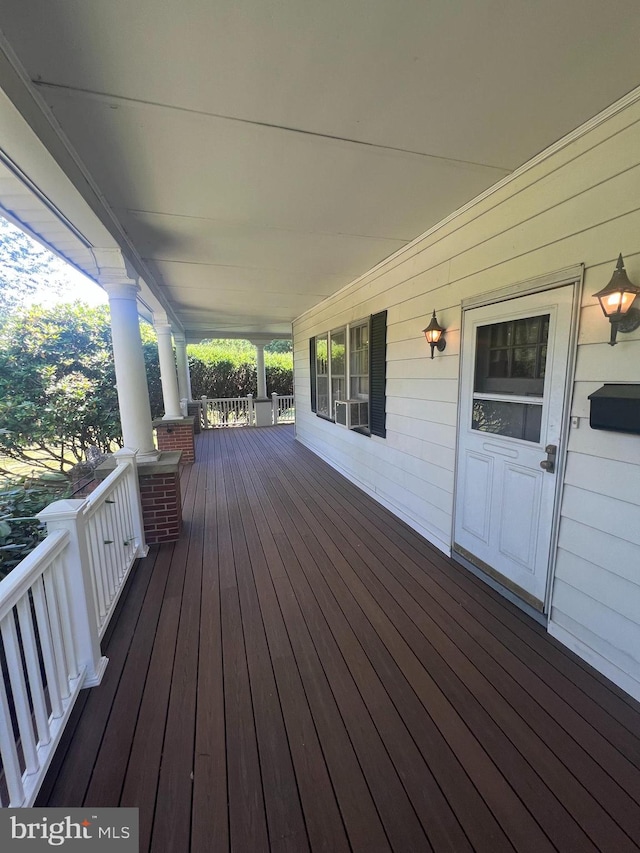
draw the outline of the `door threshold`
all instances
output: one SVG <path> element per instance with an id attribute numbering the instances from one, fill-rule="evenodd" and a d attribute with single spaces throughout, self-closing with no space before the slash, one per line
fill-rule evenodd
<path id="1" fill-rule="evenodd" d="M 548 623 L 548 616 L 540 610 L 536 608 L 515 593 L 505 585 L 482 569 L 478 567 L 457 550 L 455 544 L 451 554 L 453 560 L 497 592 L 502 596 L 520 609 L 542 626 L 546 628 Z"/>

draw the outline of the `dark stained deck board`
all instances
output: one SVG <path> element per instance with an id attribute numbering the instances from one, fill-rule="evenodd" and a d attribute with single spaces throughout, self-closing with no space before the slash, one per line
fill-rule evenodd
<path id="1" fill-rule="evenodd" d="M 207 475 L 205 483 L 206 494 L 202 578 L 202 595 L 200 611 L 200 648 L 198 664 L 194 756 L 194 775 L 191 842 L 193 851 L 209 849 L 214 838 L 222 851 L 229 850 L 229 826 L 227 780 L 223 666 L 223 644 L 221 618 L 220 563 L 218 540 L 217 483 L 211 468 L 215 448 L 213 442 L 199 442 L 199 466 L 205 463 Z"/>
<path id="2" fill-rule="evenodd" d="M 429 767 L 420 757 L 415 745 L 371 666 L 351 634 L 349 625 L 326 593 L 319 592 L 316 579 L 314 586 L 315 594 L 319 599 L 322 612 L 329 617 L 341 647 L 348 650 L 344 660 L 352 666 L 353 677 L 381 731 L 386 734 L 390 751 L 402 765 L 402 755 L 409 758 L 409 763 L 403 767 L 403 775 L 408 789 L 414 784 L 409 796 L 414 796 L 414 802 L 430 832 L 453 849 L 460 850 L 468 849 L 468 844 L 456 819 L 452 815 L 439 789 L 433 784 Z M 411 714 L 411 703 L 416 701 L 410 690 L 405 690 L 402 698 L 403 714 Z M 296 521 L 294 517 L 293 527 L 287 532 L 298 555 L 304 550 L 296 539 Z M 499 849 L 489 828 L 485 827 L 484 839 L 492 844 L 492 849 Z M 423 729 L 430 721 L 422 719 L 415 728 L 421 738 Z M 434 759 L 438 744 L 431 741 L 429 751 L 430 759 Z M 313 563 L 307 558 L 303 564 L 305 572 L 314 570 Z M 455 777 L 455 768 L 451 767 L 451 756 L 447 755 L 446 759 L 451 775 Z M 271 495 L 274 505 L 280 505 L 277 491 Z M 290 517 L 288 511 L 283 509 L 284 523 Z M 357 611 L 352 616 L 352 621 L 356 623 L 358 616 Z M 456 780 L 458 784 L 464 781 L 464 777 Z M 403 681 L 400 686 L 408 687 Z"/>
<path id="3" fill-rule="evenodd" d="M 537 625 L 503 600 L 487 601 L 485 589 L 481 588 L 475 595 L 473 601 L 466 604 L 474 618 L 468 623 L 475 632 L 474 636 L 485 648 L 490 634 L 498 639 L 492 646 L 504 655 L 509 656 L 509 652 L 520 652 L 518 657 L 531 673 L 534 692 L 542 690 L 553 711 L 561 717 L 569 715 L 566 725 L 568 733 L 578 734 L 590 753 L 598 754 L 603 734 L 617 747 L 625 762 L 630 761 L 640 768 L 640 755 L 637 735 L 632 730 L 634 720 L 637 727 L 637 712 L 623 706 L 620 716 L 625 719 L 619 726 L 612 722 L 609 714 L 592 698 L 590 688 L 610 706 L 612 697 L 603 690 L 603 684 L 593 682 L 581 667 L 572 666 L 570 673 L 577 673 L 584 690 L 565 678 L 559 677 L 554 665 L 558 660 L 573 663 L 564 650 L 561 656 L 555 654 L 552 638 L 545 635 L 541 644 Z M 360 497 L 352 488 L 340 502 L 345 513 L 356 512 L 367 534 L 378 541 L 390 556 L 400 560 L 408 555 L 390 544 L 390 530 L 379 535 L 374 523 L 367 523 L 364 516 L 371 505 L 353 507 Z M 456 603 L 456 581 L 460 584 L 460 578 L 437 578 L 423 572 L 416 560 L 403 561 L 403 566 L 429 592 L 426 601 L 430 604 L 439 591 L 434 582 L 443 582 L 445 593 L 441 598 L 446 603 Z M 451 573 L 451 565 L 441 554 L 427 554 L 436 567 L 445 567 L 448 577 Z M 589 707 L 591 726 L 586 726 L 583 717 L 575 710 Z M 533 633 L 532 646 L 521 635 L 524 629 Z M 420 598 L 420 593 L 415 584 L 409 584 L 410 595 Z M 351 485 L 341 478 L 341 482 L 332 481 L 335 489 Z M 469 592 L 467 584 L 460 588 L 464 596 Z M 609 760 L 617 761 L 615 753 L 609 753 Z M 558 698 L 565 702 L 564 709 L 559 706 Z M 523 676 L 522 668 L 516 677 L 520 681 Z M 635 791 L 636 803 L 640 801 Z M 418 543 L 426 546 L 423 539 Z M 599 730 L 600 721 L 604 729 Z"/>
<path id="4" fill-rule="evenodd" d="M 184 517 L 185 533 L 174 547 L 174 561 L 186 563 L 186 569 L 171 686 L 158 784 L 151 848 L 152 853 L 188 853 L 190 841 L 197 683 L 200 611 L 205 515 L 207 459 L 206 454 L 202 465 L 192 466 L 184 502 Z"/>
<path id="5" fill-rule="evenodd" d="M 444 556 L 399 519 L 389 515 L 384 508 L 376 504 L 348 481 L 335 476 L 330 480 L 332 488 L 347 496 L 347 506 L 353 501 L 366 516 L 383 520 L 386 526 L 383 542 L 388 546 L 391 542 L 400 542 L 405 554 L 411 559 L 428 559 L 442 576 L 453 583 L 447 589 L 458 587 L 464 599 L 470 595 L 495 617 L 507 627 L 512 628 L 516 636 L 526 644 L 530 642 L 534 651 L 551 666 L 567 677 L 556 682 L 560 689 L 568 691 L 572 702 L 576 697 L 591 706 L 591 711 L 597 714 L 598 703 L 607 714 L 602 718 L 607 721 L 605 728 L 610 729 L 611 715 L 632 732 L 637 725 L 638 703 L 579 658 L 566 650 L 539 625 L 493 591 L 488 589 L 480 580 L 467 573 L 462 573 Z M 322 480 L 336 473 L 304 448 L 308 454 L 305 459 Z M 539 636 L 544 636 L 546 642 L 541 646 Z M 554 649 L 559 649 L 563 654 L 556 655 Z M 577 688 L 582 690 L 581 695 L 576 692 Z M 640 759 L 635 764 L 640 768 Z"/>
<path id="6" fill-rule="evenodd" d="M 247 539 L 250 535 L 250 516 L 237 512 L 231 515 L 230 524 L 237 588 L 243 631 L 260 764 L 260 783 L 263 789 L 265 810 L 267 821 L 269 848 L 275 851 L 303 852 L 309 849 L 307 836 L 281 708 L 263 622 L 251 569 L 252 560 Z M 228 502 L 239 507 L 236 484 L 238 464 L 223 434 L 221 438 L 222 452 L 220 462 L 215 468 L 217 479 L 223 478 L 226 486 Z"/>
<path id="7" fill-rule="evenodd" d="M 407 797 L 382 740 L 378 735 L 368 710 L 368 705 L 358 690 L 358 686 L 350 676 L 342 652 L 345 646 L 357 654 L 358 650 L 357 638 L 352 634 L 341 642 L 326 628 L 327 609 L 319 606 L 311 585 L 305 582 L 305 568 L 302 573 L 296 571 L 290 575 L 290 581 L 302 610 L 318 655 L 326 671 L 331 672 L 331 687 L 342 717 L 350 732 L 352 741 L 393 849 L 410 850 L 429 850 L 429 844 L 416 813 Z M 288 530 L 288 537 L 301 567 L 309 560 L 303 542 Z"/>
<path id="8" fill-rule="evenodd" d="M 556 765 L 557 784 L 564 800 L 568 796 L 572 811 L 582 812 L 585 821 L 591 823 L 592 831 L 601 839 L 608 834 L 611 843 L 615 836 L 616 828 L 599 820 L 601 809 L 598 803 L 594 800 L 590 804 L 581 787 L 574 784 L 573 789 L 567 787 L 567 777 L 558 761 Z M 601 772 L 600 776 L 601 790 L 608 792 L 608 807 L 618 818 L 633 840 L 640 837 L 637 809 L 622 788 L 614 784 L 608 776 Z M 332 532 L 341 522 L 340 517 L 321 522 L 321 526 Z M 291 477 L 304 476 L 304 466 L 297 466 L 287 471 L 287 483 Z M 582 769 L 584 778 L 589 778 L 589 774 L 601 769 L 591 762 L 590 766 Z M 625 758 L 618 768 L 624 777 L 628 767 Z M 614 751 L 610 751 L 609 757 L 614 763 L 621 757 Z M 368 566 L 374 565 L 376 561 L 375 555 L 370 554 L 368 558 Z M 587 751 L 583 751 L 581 757 L 588 763 L 590 759 Z M 457 700 L 458 706 L 467 709 L 467 703 Z M 541 766 L 548 772 L 548 762 L 540 761 Z M 591 733 L 597 738 L 601 735 L 592 727 Z M 622 835 L 619 840 L 621 845 L 628 843 Z M 414 638 L 412 644 L 414 648 L 418 645 L 419 639 Z M 325 466 L 320 465 L 325 473 L 330 470 Z M 409 605 L 415 605 L 414 599 L 409 599 Z M 342 509 L 347 512 L 349 507 L 345 504 Z M 531 747 L 535 748 L 535 739 L 532 739 Z M 316 487 L 309 498 L 318 492 Z M 544 747 L 544 743 L 540 742 L 537 747 Z M 526 741 L 523 746 L 526 750 L 528 745 Z M 575 724 L 576 714 L 571 721 Z M 580 722 L 585 722 L 579 717 Z M 575 781 L 569 778 L 569 782 Z M 313 484 L 317 487 L 317 482 Z"/>
<path id="9" fill-rule="evenodd" d="M 637 739 L 628 738 L 629 753 L 625 755 L 610 747 L 600 728 L 601 714 L 596 715 L 596 726 L 593 719 L 589 725 L 571 705 L 556 702 L 551 711 L 564 722 L 566 733 L 575 736 L 583 746 L 579 748 L 575 741 L 554 731 L 554 719 L 539 704 L 541 691 L 544 699 L 557 698 L 537 676 L 529 696 L 521 702 L 523 715 L 529 725 L 538 717 L 547 716 L 547 722 L 541 729 L 541 740 L 537 747 L 543 749 L 539 762 L 547 773 L 549 769 L 549 750 L 546 751 L 547 762 L 541 761 L 545 754 L 544 741 L 554 734 L 558 753 L 567 762 L 567 749 L 578 768 L 578 777 L 598 779 L 600 797 L 604 798 L 607 810 L 617 819 L 632 839 L 640 838 L 640 817 L 635 803 L 621 785 L 615 783 L 609 775 L 628 780 L 627 787 L 635 792 L 638 780 L 637 773 L 628 773 L 629 763 L 627 759 L 637 752 Z M 602 837 L 607 831 L 607 823 L 598 819 L 602 808 L 594 798 L 590 801 L 581 787 L 567 787 L 567 778 L 562 778 L 562 767 L 556 764 L 556 772 L 561 774 L 558 782 L 563 798 L 570 798 L 571 812 L 586 813 L 595 833 Z M 478 635 L 476 630 L 475 642 L 467 642 L 467 650 L 478 655 L 487 644 L 487 635 Z M 517 638 L 505 635 L 503 643 L 495 645 L 503 658 L 511 656 L 510 648 Z M 408 599 L 408 609 L 414 611 L 421 597 L 419 589 L 414 586 Z M 527 683 L 527 671 L 520 669 L 511 685 L 516 686 Z M 443 623 L 445 630 L 448 618 L 457 619 L 455 600 L 451 599 L 450 613 Z M 493 669 L 491 677 L 492 686 L 504 678 L 500 669 Z M 436 600 L 430 597 L 425 602 L 425 615 L 428 609 L 433 613 Z M 477 612 L 475 618 L 466 620 L 468 628 L 477 629 L 479 624 Z M 453 635 L 458 644 L 465 637 L 457 626 Z M 593 759 L 592 752 L 596 753 L 608 772 L 604 772 Z M 604 732 L 608 729 L 618 731 L 617 724 L 610 722 L 608 727 L 605 723 Z M 368 561 L 369 566 L 375 565 L 376 557 L 370 554 Z M 344 503 L 341 509 L 347 514 L 350 504 Z M 366 533 L 373 537 L 376 532 L 369 526 Z M 421 571 L 421 580 L 430 578 Z M 419 640 L 413 639 L 412 646 L 417 647 Z M 296 476 L 296 472 L 291 469 L 289 476 Z M 328 526 L 333 529 L 335 519 Z M 466 709 L 467 704 L 456 703 Z M 579 701 L 584 705 L 584 696 Z M 526 741 L 521 748 L 528 747 Z M 297 471 L 304 471 L 299 465 Z M 532 698 L 537 704 L 531 704 Z"/>
<path id="10" fill-rule="evenodd" d="M 150 850 L 157 802 L 158 784 L 161 769 L 171 692 L 171 688 L 187 567 L 185 559 L 176 559 L 176 549 L 189 540 L 186 534 L 177 545 L 168 546 L 172 552 L 171 567 L 164 597 L 161 604 L 157 631 L 148 670 L 140 673 L 145 682 L 136 725 L 119 805 L 126 806 L 138 806 L 140 810 L 140 850 Z M 198 469 L 194 466 L 182 480 L 183 501 L 186 518 L 195 500 L 195 475 Z M 190 530 L 187 523 L 185 534 Z"/>
<path id="11" fill-rule="evenodd" d="M 268 849 L 268 833 L 263 792 L 260 773 L 260 765 L 242 618 L 236 572 L 247 568 L 235 565 L 230 516 L 237 514 L 237 507 L 231 510 L 224 471 L 217 465 L 216 470 L 216 494 L 220 571 L 224 688 L 227 750 L 227 767 L 230 834 L 230 845 L 232 852 L 250 848 L 259 851 Z"/>
<path id="12" fill-rule="evenodd" d="M 493 746 L 494 757 L 515 789 L 526 784 L 526 802 L 544 815 L 546 825 L 553 827 L 554 839 L 560 846 L 572 845 L 581 849 L 590 849 L 588 840 L 568 814 L 573 813 L 590 829 L 599 843 L 616 843 L 619 849 L 629 849 L 629 839 L 608 822 L 599 803 L 591 798 L 546 745 L 543 738 L 537 739 L 533 733 L 522 728 L 521 720 L 507 703 L 494 701 L 497 694 L 492 685 L 482 676 L 428 616 L 426 609 L 421 611 L 416 601 L 396 584 L 394 593 L 414 622 L 404 620 L 409 629 L 404 636 L 411 649 L 422 652 L 421 656 L 431 673 L 437 673 L 439 683 L 444 686 L 454 706 L 463 710 L 465 719 L 470 728 L 483 733 L 485 744 Z M 360 574 L 364 568 L 364 581 L 375 588 L 375 601 L 372 612 L 375 620 L 378 602 L 387 615 L 395 609 L 395 602 L 369 571 L 379 562 L 373 552 L 364 556 L 352 555 L 352 563 L 362 562 Z M 504 740 L 502 729 L 522 755 L 535 765 L 537 761 L 544 771 L 543 786 L 525 763 L 510 748 L 512 743 Z M 431 623 L 426 634 L 441 656 L 441 660 L 448 660 L 452 668 L 444 669 L 415 626 L 427 621 Z M 316 521 L 320 529 L 337 530 L 344 522 L 334 513 L 332 517 Z M 280 486 L 287 489 L 290 479 L 304 475 L 288 469 Z M 336 556 L 349 551 L 344 542 L 338 542 L 338 550 L 328 555 L 335 565 Z M 367 590 L 364 585 L 353 594 L 361 603 L 367 600 Z M 464 675 L 465 682 L 473 688 L 475 699 L 452 672 Z M 565 811 L 557 800 L 548 796 L 551 791 L 570 806 L 570 812 Z M 403 624 L 403 614 L 396 613 L 395 624 Z M 618 789 L 613 795 L 618 794 L 624 808 L 625 794 Z M 490 671 L 492 682 L 500 675 L 500 670 Z M 376 575 L 385 569 L 378 563 Z M 637 826 L 630 826 L 631 833 L 637 833 Z M 593 766 L 581 769 L 593 772 Z"/>
<path id="13" fill-rule="evenodd" d="M 255 585 L 269 646 L 293 763 L 295 768 L 310 842 L 313 849 L 348 850 L 349 845 L 307 700 L 297 663 L 290 643 L 277 594 L 275 584 L 286 579 L 286 573 L 278 547 L 255 490 L 255 480 L 245 461 L 241 460 L 237 467 L 237 499 L 244 523 Z"/>
<path id="14" fill-rule="evenodd" d="M 279 571 L 271 575 L 304 688 L 312 717 L 325 754 L 328 769 L 349 839 L 354 849 L 390 850 L 385 832 L 334 695 L 333 686 L 329 681 L 316 650 L 307 622 L 290 580 L 291 571 L 300 571 L 298 558 L 289 544 L 277 520 L 266 505 L 260 502 L 260 509 L 268 513 L 267 520 L 278 550 Z M 307 809 L 314 809 L 313 801 L 307 801 Z M 257 481 L 251 478 L 254 488 Z"/>
<path id="15" fill-rule="evenodd" d="M 394 627 L 388 616 L 396 607 L 395 601 L 386 595 L 383 586 L 374 589 L 375 597 L 366 586 L 371 585 L 373 578 L 364 576 L 365 584 L 358 576 L 358 570 L 352 566 L 360 560 L 359 556 L 352 552 L 347 542 L 338 539 L 334 546 L 329 548 L 324 559 L 321 552 L 317 553 L 316 560 L 318 566 L 324 566 L 323 575 L 334 590 L 334 595 L 341 605 L 349 622 L 358 625 L 358 635 L 367 639 L 367 651 L 372 656 L 371 643 L 375 647 L 382 640 L 388 651 L 410 658 L 412 650 L 408 645 L 404 645 L 401 638 L 394 636 Z M 421 693 L 426 685 L 430 692 L 439 689 L 435 681 L 431 680 L 430 676 L 439 674 L 442 679 L 440 662 L 436 659 L 431 661 L 425 672 L 420 673 L 419 666 L 405 669 L 405 675 L 414 685 L 416 692 Z M 492 771 L 480 755 L 479 772 L 485 777 Z M 454 727 L 449 721 L 447 733 L 451 739 L 455 739 Z M 449 708 L 444 705 L 445 717 L 455 712 L 453 706 Z M 414 633 L 413 639 L 419 648 L 421 638 Z M 333 573 L 327 570 L 328 560 L 334 569 L 340 569 Z M 349 558 L 351 565 L 341 558 L 343 553 Z M 357 603 L 363 609 L 363 615 L 358 612 Z M 522 816 L 517 814 L 518 823 L 522 823 Z M 306 522 L 315 523 L 312 516 Z M 318 519 L 321 532 L 323 522 Z M 497 790 L 497 797 L 505 793 Z M 469 701 L 469 697 L 462 697 L 463 701 Z M 364 616 L 371 620 L 368 625 Z M 538 842 L 544 846 L 544 839 Z M 444 717 L 440 717 L 442 727 Z M 328 608 L 326 601 L 322 606 Z"/>
<path id="16" fill-rule="evenodd" d="M 140 611 L 139 624 L 122 669 L 122 675 L 100 746 L 98 750 L 90 781 L 84 797 L 86 803 L 93 806 L 105 806 L 120 800 L 124 778 L 128 763 L 145 682 L 144 674 L 148 668 L 157 629 L 159 615 L 169 573 L 172 551 L 163 548 L 158 554 L 145 598 Z M 93 696 L 93 691 L 89 691 L 89 696 Z M 114 665 L 111 659 L 109 666 Z"/>
<path id="17" fill-rule="evenodd" d="M 493 810 L 502 815 L 503 820 L 510 828 L 511 839 L 517 849 L 525 842 L 535 842 L 537 849 L 552 849 L 543 832 L 535 825 L 517 797 L 461 723 L 456 717 L 456 706 L 449 702 L 445 692 L 441 691 L 438 682 L 444 676 L 438 659 L 432 659 L 423 669 L 414 661 L 404 669 L 404 673 L 416 691 L 423 699 L 432 716 L 466 766 L 467 771 L 472 778 L 481 779 Z M 359 560 L 348 541 L 353 535 L 348 527 L 341 536 L 337 529 L 341 522 L 339 516 L 329 520 L 321 517 L 324 500 L 321 494 L 306 496 L 315 503 L 312 510 L 299 501 L 303 518 L 297 518 L 298 511 L 292 500 L 286 512 L 296 526 L 307 526 L 321 535 L 327 531 L 334 542 L 334 547 L 325 546 L 326 556 L 321 553 L 317 555 L 317 565 L 331 566 L 342 582 L 348 578 L 351 567 L 344 557 L 345 553 L 353 563 Z M 396 659 L 412 660 L 412 649 L 394 635 L 395 629 L 384 613 L 394 603 L 388 599 L 373 600 L 364 584 L 360 584 L 352 598 L 343 591 L 337 593 L 343 607 L 352 602 L 351 612 L 346 610 L 350 622 L 357 617 L 358 604 L 371 614 L 373 605 L 374 617 L 379 616 L 376 628 L 379 635 L 393 652 Z M 289 481 L 290 472 L 285 472 L 280 483 L 280 491 L 293 489 Z M 554 801 L 548 795 L 545 803 L 546 809 L 553 809 Z M 522 780 L 514 770 L 511 779 L 516 785 Z M 325 598 L 322 604 L 324 612 L 329 612 L 330 604 Z M 536 791 L 534 783 L 528 788 L 529 800 Z M 548 789 L 538 786 L 538 794 L 544 798 Z M 358 630 L 361 638 L 367 633 L 365 625 Z M 516 768 L 522 774 L 526 774 L 526 766 Z M 460 703 L 469 702 L 469 697 L 463 696 Z M 503 753 L 503 760 L 510 757 Z"/>
<path id="18" fill-rule="evenodd" d="M 101 686 L 81 692 L 64 732 L 48 773 L 39 792 L 36 805 L 49 805 L 54 806 L 68 802 L 82 803 L 93 768 L 93 761 L 86 758 L 97 754 L 114 699 L 117 694 L 122 668 L 132 642 L 144 599 L 159 556 L 158 548 L 152 548 L 147 556 L 134 567 L 127 592 L 121 598 L 107 630 L 102 647 L 108 647 L 109 662 Z"/>
<path id="19" fill-rule="evenodd" d="M 186 526 L 179 544 L 158 548 L 138 566 L 119 605 L 106 652 L 111 660 L 101 686 L 83 694 L 39 799 L 40 805 L 138 805 L 141 811 L 142 851 L 361 851 L 640 850 L 640 714 L 636 703 L 545 634 L 541 627 L 449 559 L 293 439 L 291 427 L 210 431 L 198 438 L 196 464 L 185 467 L 182 478 Z"/>
<path id="20" fill-rule="evenodd" d="M 606 754 L 604 748 L 607 744 L 601 733 L 587 725 L 586 721 L 571 709 L 557 701 L 551 710 L 560 717 L 569 715 L 566 731 L 575 735 L 585 748 L 579 755 L 573 750 L 576 761 L 582 759 L 582 766 L 578 769 L 585 774 L 597 773 L 599 768 L 590 755 L 600 755 L 605 759 L 610 759 L 610 764 L 617 765 L 618 771 L 624 775 L 627 768 L 627 758 L 609 750 Z M 473 641 L 468 634 L 458 631 L 458 625 L 463 628 L 463 622 L 459 621 L 453 634 L 456 642 L 470 658 L 486 659 L 482 662 L 484 666 L 491 664 L 484 650 L 490 646 L 493 639 L 493 648 L 495 652 L 509 654 L 508 648 L 504 645 L 497 643 L 488 632 L 475 638 L 480 642 Z M 431 617 L 441 608 L 435 597 L 427 597 L 417 584 L 408 584 L 410 595 L 402 590 L 405 610 L 412 615 L 417 624 L 422 618 L 431 621 Z M 493 687 L 497 681 L 502 683 L 507 691 L 511 688 L 519 688 L 522 681 L 526 682 L 528 672 L 521 667 L 515 673 L 513 681 L 508 682 L 499 668 L 492 673 Z M 445 631 L 450 620 L 458 618 L 458 613 L 450 607 L 450 612 L 445 615 L 443 610 L 440 622 Z M 530 696 L 520 689 L 520 706 L 523 713 L 530 709 Z M 549 725 L 553 726 L 555 721 L 548 712 L 544 711 L 543 725 L 545 737 L 549 737 Z M 619 790 L 612 789 L 612 795 L 622 808 L 632 804 L 625 802 L 625 794 Z M 625 747 L 629 747 L 629 753 L 632 757 L 634 744 L 637 750 L 637 739 L 628 738 Z M 367 559 L 368 567 L 375 566 L 377 559 L 372 553 Z M 535 684 L 536 691 L 545 690 L 546 686 L 538 678 Z M 466 619 L 467 628 L 477 627 L 477 622 L 472 619 Z M 448 658 L 455 654 L 455 648 L 451 647 L 451 651 L 444 651 L 443 657 Z M 458 657 L 455 668 L 459 669 L 465 664 Z M 368 531 L 374 539 L 377 531 L 369 526 Z M 574 741 L 564 738 L 564 742 L 570 749 Z M 341 506 L 345 513 L 349 511 L 349 504 L 345 503 Z M 534 719 L 535 712 L 541 709 L 536 704 L 533 708 Z M 388 560 L 385 567 L 392 569 L 392 563 Z M 420 611 L 419 601 L 423 602 L 424 610 Z M 411 645 L 416 646 L 419 640 L 414 639 Z M 318 484 L 315 478 L 314 487 Z M 511 690 L 512 699 L 515 693 Z M 546 693 L 543 699 L 548 700 Z M 604 775 L 601 781 L 606 782 Z M 297 476 L 292 470 L 291 475 Z M 555 694 L 549 694 L 553 699 Z"/>

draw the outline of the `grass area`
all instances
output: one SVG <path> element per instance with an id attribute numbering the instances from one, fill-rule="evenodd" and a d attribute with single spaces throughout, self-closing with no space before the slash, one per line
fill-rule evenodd
<path id="1" fill-rule="evenodd" d="M 36 476 L 44 470 L 37 466 L 36 462 L 31 463 L 21 462 L 2 455 L 0 455 L 0 475 L 21 477 Z"/>

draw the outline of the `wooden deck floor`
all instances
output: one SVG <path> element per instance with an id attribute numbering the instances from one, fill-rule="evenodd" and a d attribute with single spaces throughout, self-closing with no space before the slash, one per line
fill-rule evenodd
<path id="1" fill-rule="evenodd" d="M 84 692 L 38 801 L 40 805 L 139 806 L 142 832 L 141 850 L 255 853 L 262 851 L 491 851 L 637 851 L 640 840 L 640 707 L 548 637 L 542 628 L 445 557 L 295 441 L 290 427 L 211 431 L 199 437 L 197 463 L 184 469 L 183 486 L 186 526 L 179 544 L 157 548 L 138 566 L 108 637 L 109 666 L 101 686 Z"/>

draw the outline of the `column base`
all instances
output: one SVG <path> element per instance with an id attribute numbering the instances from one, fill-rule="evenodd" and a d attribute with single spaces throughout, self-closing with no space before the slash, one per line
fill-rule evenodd
<path id="1" fill-rule="evenodd" d="M 161 452 L 182 451 L 181 463 L 191 463 L 195 461 L 194 417 L 184 417 L 179 419 L 166 419 L 156 420 L 152 423 L 156 433 L 158 447 Z"/>
<path id="2" fill-rule="evenodd" d="M 159 454 L 159 459 L 151 461 L 137 460 L 137 464 L 145 538 L 148 545 L 174 542 L 179 539 L 182 526 L 182 512 L 179 471 L 182 453 L 178 451 L 164 451 Z M 96 469 L 96 476 L 100 479 L 105 479 L 115 467 L 115 462 L 111 457 Z"/>
<path id="3" fill-rule="evenodd" d="M 200 434 L 201 430 L 201 410 L 202 404 L 199 402 L 189 402 L 187 406 L 188 416 L 193 417 L 194 423 L 194 434 Z"/>
<path id="4" fill-rule="evenodd" d="M 271 398 L 257 398 L 253 401 L 255 416 L 255 426 L 258 427 L 271 426 L 273 422 L 272 411 L 273 411 Z"/>

